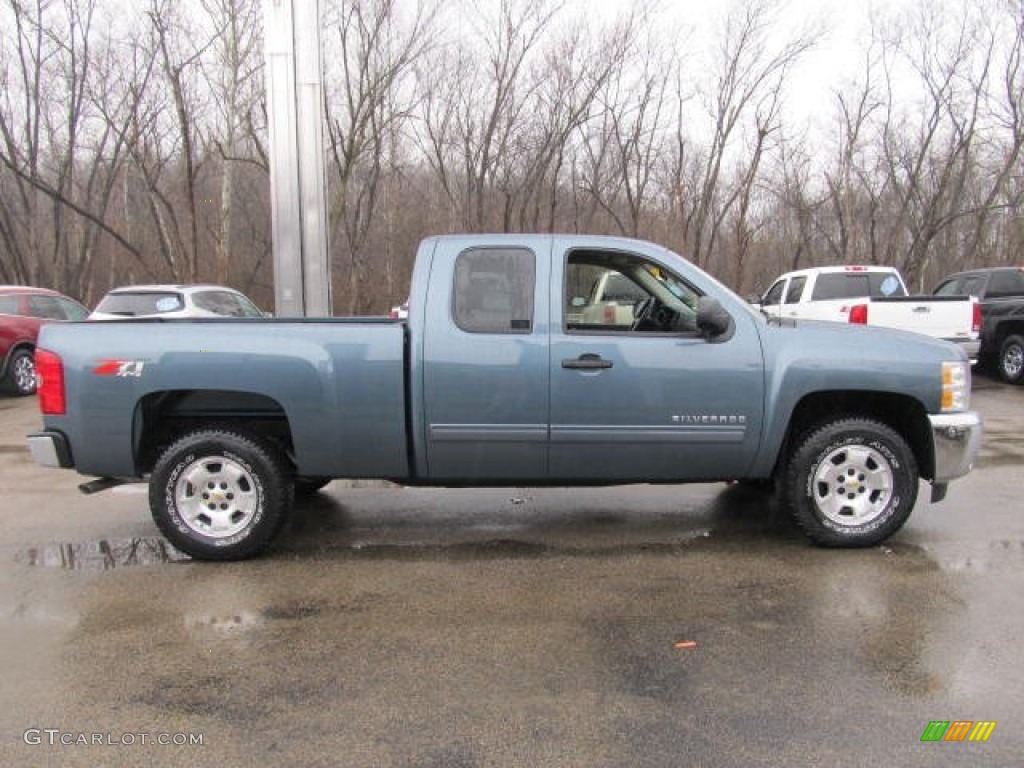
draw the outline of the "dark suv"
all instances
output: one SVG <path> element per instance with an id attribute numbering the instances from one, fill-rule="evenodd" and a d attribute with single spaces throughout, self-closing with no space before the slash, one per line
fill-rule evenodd
<path id="1" fill-rule="evenodd" d="M 71 321 L 84 320 L 89 311 L 74 300 L 51 290 L 21 286 L 0 286 L 0 390 L 8 394 L 29 395 L 35 392 L 36 382 L 34 359 L 35 346 L 40 326 L 49 321 Z"/>
<path id="2" fill-rule="evenodd" d="M 1014 384 L 1024 384 L 1024 267 L 999 267 L 965 271 L 950 275 L 941 282 L 934 293 L 938 295 L 970 295 L 979 297 L 982 316 L 981 341 L 979 361 L 995 368 L 1003 379 Z"/>

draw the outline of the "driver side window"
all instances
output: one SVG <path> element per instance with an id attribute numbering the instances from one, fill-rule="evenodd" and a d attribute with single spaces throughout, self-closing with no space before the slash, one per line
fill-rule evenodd
<path id="1" fill-rule="evenodd" d="M 566 266 L 564 310 L 566 332 L 673 333 L 696 332 L 696 309 L 699 292 L 659 265 L 630 253 L 578 251 L 570 253 Z"/>

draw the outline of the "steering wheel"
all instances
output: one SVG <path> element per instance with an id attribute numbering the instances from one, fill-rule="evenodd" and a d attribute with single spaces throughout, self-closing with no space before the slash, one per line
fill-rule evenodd
<path id="1" fill-rule="evenodd" d="M 658 303 L 656 297 L 650 296 L 634 306 L 633 314 L 634 318 L 630 330 L 633 331 L 638 331 L 645 322 L 653 323 L 656 310 Z"/>

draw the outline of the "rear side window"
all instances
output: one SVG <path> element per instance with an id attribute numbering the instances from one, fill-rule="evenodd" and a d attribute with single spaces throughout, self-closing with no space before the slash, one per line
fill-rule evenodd
<path id="1" fill-rule="evenodd" d="M 16 295 L 7 295 L 3 296 L 0 296 L 0 314 L 17 315 L 21 314 L 20 307 L 20 297 Z"/>
<path id="2" fill-rule="evenodd" d="M 65 298 L 57 297 L 56 300 L 60 306 L 67 320 L 76 321 L 84 320 L 88 316 L 89 312 L 85 307 L 75 302 Z"/>
<path id="3" fill-rule="evenodd" d="M 29 297 L 29 305 L 32 316 L 45 319 L 62 320 L 68 319 L 63 307 L 56 297 L 41 295 L 33 295 Z"/>
<path id="4" fill-rule="evenodd" d="M 196 307 L 220 315 L 232 317 L 259 317 L 263 314 L 250 302 L 244 297 L 228 291 L 205 291 L 195 293 L 192 298 Z"/>
<path id="5" fill-rule="evenodd" d="M 803 292 L 806 281 L 806 276 L 799 276 L 791 279 L 786 292 L 785 303 L 788 304 L 798 303 Z"/>
<path id="6" fill-rule="evenodd" d="M 96 308 L 98 312 L 129 317 L 145 315 L 156 315 L 183 309 L 184 305 L 182 296 L 175 292 L 122 292 L 107 295 Z"/>
<path id="7" fill-rule="evenodd" d="M 471 249 L 459 254 L 455 264 L 452 308 L 454 321 L 460 329 L 469 333 L 510 334 L 530 334 L 533 327 L 535 272 L 535 256 L 530 250 L 515 248 L 495 248 L 491 249 Z"/>
<path id="8" fill-rule="evenodd" d="M 971 275 L 964 279 L 963 284 L 957 289 L 959 294 L 971 296 L 980 296 L 984 288 L 984 279 L 983 275 Z"/>
<path id="9" fill-rule="evenodd" d="M 998 298 L 1024 295 L 1024 270 L 1002 270 L 992 273 L 990 278 L 987 293 L 987 298 Z"/>

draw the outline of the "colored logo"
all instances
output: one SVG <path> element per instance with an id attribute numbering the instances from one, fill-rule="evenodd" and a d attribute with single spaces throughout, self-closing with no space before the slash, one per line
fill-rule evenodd
<path id="1" fill-rule="evenodd" d="M 131 360 L 101 360 L 93 369 L 92 374 L 100 376 L 111 376 L 135 378 L 141 378 L 145 364 L 145 361 Z"/>
<path id="2" fill-rule="evenodd" d="M 930 721 L 919 741 L 926 742 L 935 742 L 939 741 L 952 742 L 987 742 L 996 725 L 996 721 Z"/>

